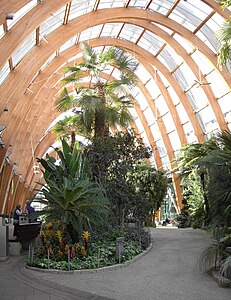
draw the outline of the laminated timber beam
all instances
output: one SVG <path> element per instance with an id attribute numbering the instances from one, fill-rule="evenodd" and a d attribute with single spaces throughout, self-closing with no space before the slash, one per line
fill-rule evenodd
<path id="1" fill-rule="evenodd" d="M 150 61 L 157 65 L 158 69 L 160 69 L 163 73 L 168 72 L 167 76 L 166 76 L 169 81 L 175 90 L 176 94 L 178 94 L 178 98 L 182 101 L 182 103 L 185 107 L 186 111 L 189 113 L 189 117 L 194 127 L 194 129 L 199 141 L 204 141 L 203 133 L 196 117 L 193 113 L 191 105 L 190 105 L 186 96 L 181 90 L 178 85 L 175 79 L 165 67 L 149 53 L 136 45 L 135 51 L 137 56 L 139 53 L 141 57 L 145 57 L 148 65 L 149 60 Z M 25 120 L 25 112 L 22 111 L 30 105 L 30 100 L 29 93 L 23 97 L 28 100 L 27 101 L 20 99 L 18 106 L 18 112 L 12 115 L 12 123 L 9 117 L 9 126 L 7 126 L 8 131 L 13 132 L 10 136 L 13 142 L 15 139 L 16 134 L 17 136 L 17 131 L 15 131 L 15 123 L 20 124 L 20 120 Z M 116 40 L 110 41 L 113 39 L 101 39 L 99 40 L 95 40 L 94 46 L 100 45 L 107 42 L 107 40 L 112 44 L 116 44 L 116 45 L 126 49 L 128 52 L 131 48 L 130 53 L 134 50 L 134 45 L 128 41 Z M 24 130 L 20 130 L 21 132 L 26 131 L 25 127 Z M 60 57 L 56 59 L 58 63 Z M 10 127 L 11 125 L 11 129 L 10 131 Z"/>
<path id="2" fill-rule="evenodd" d="M 217 59 L 215 54 L 194 34 L 178 23 L 158 13 L 150 11 L 147 11 L 135 8 L 111 8 L 109 9 L 105 9 L 89 13 L 71 21 L 66 25 L 62 26 L 49 35 L 49 40 L 52 45 L 57 45 L 55 50 L 59 48 L 57 44 L 61 38 L 63 42 L 71 38 L 71 34 L 75 35 L 87 28 L 104 23 L 115 22 L 120 22 L 120 18 L 133 20 L 133 24 L 136 25 L 136 20 L 144 20 L 150 22 L 154 22 L 167 27 L 187 39 L 191 43 L 197 46 L 197 47 L 213 64 L 216 69 Z M 38 9 L 37 6 L 26 14 L 25 17 L 18 21 L 16 28 L 10 34 L 6 34 L 0 41 L 0 47 L 4 50 L 0 58 L 0 70 L 6 61 L 11 57 L 13 53 L 28 36 L 29 36 L 49 17 L 53 10 L 57 10 L 59 1 L 63 3 L 63 1 L 58 0 L 54 3 L 48 3 L 39 7 L 39 13 L 34 11 L 34 9 Z M 229 83 L 230 74 L 226 68 L 216 71 L 220 71 L 225 79 Z M 54 42 L 52 36 L 56 36 L 55 40 Z M 42 9 L 46 10 L 42 13 Z M 69 30 L 65 30 L 67 26 Z M 34 16 L 29 14 L 34 13 Z M 56 9 L 53 8 L 57 5 Z M 2 48 L 3 44 L 5 48 Z"/>

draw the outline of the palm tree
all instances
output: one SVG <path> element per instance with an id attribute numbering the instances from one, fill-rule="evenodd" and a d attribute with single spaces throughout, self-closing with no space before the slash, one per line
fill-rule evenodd
<path id="1" fill-rule="evenodd" d="M 75 66 L 66 68 L 66 76 L 62 81 L 64 84 L 75 84 L 75 95 L 69 95 L 65 87 L 56 102 L 56 106 L 59 111 L 65 111 L 69 109 L 76 111 L 76 107 L 81 109 L 80 127 L 84 127 L 88 135 L 94 134 L 95 138 L 109 136 L 109 126 L 117 124 L 126 127 L 133 119 L 129 111 L 134 99 L 131 94 L 131 91 L 134 86 L 135 80 L 134 70 L 137 66 L 136 61 L 125 53 L 121 49 L 112 47 L 104 52 L 98 53 L 86 43 L 83 43 L 83 61 Z M 108 81 L 101 78 L 102 73 L 110 70 L 111 66 L 117 68 L 121 71 L 121 75 L 119 79 Z M 89 75 L 91 84 L 87 88 L 81 83 L 80 79 Z"/>
<path id="2" fill-rule="evenodd" d="M 220 46 L 218 53 L 220 63 L 225 65 L 230 66 L 231 60 L 231 17 L 228 18 L 230 19 L 225 20 L 221 26 L 221 28 L 217 31 L 216 36 Z M 229 0 L 219 0 L 222 10 L 231 6 L 231 1 Z"/>
<path id="3" fill-rule="evenodd" d="M 104 195 L 102 188 L 98 184 L 90 182 L 88 175 L 86 162 L 82 154 L 78 152 L 76 145 L 72 150 L 64 140 L 62 140 L 62 145 L 63 151 L 56 149 L 55 150 L 60 160 L 59 162 L 52 156 L 47 155 L 45 159 L 37 159 L 42 165 L 44 168 L 44 174 L 45 184 L 42 185 L 42 191 L 46 199 L 40 201 L 46 205 L 45 210 L 41 213 L 45 213 L 47 220 L 58 220 L 65 225 L 73 243 L 77 242 L 84 223 L 84 222 L 96 224 L 102 222 L 105 218 L 107 211 L 107 200 Z"/>

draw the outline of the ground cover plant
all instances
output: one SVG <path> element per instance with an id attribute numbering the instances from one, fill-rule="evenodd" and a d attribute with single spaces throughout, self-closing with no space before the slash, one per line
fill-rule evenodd
<path id="1" fill-rule="evenodd" d="M 150 234 L 148 231 L 141 228 L 104 228 L 104 231 L 98 231 L 91 235 L 88 231 L 84 231 L 79 241 L 79 242 L 73 244 L 71 240 L 66 238 L 65 228 L 58 222 L 53 223 L 49 222 L 43 228 L 39 237 L 39 244 L 36 252 L 30 251 L 30 255 L 27 259 L 27 264 L 30 266 L 46 269 L 69 270 L 96 269 L 121 263 L 131 259 L 140 253 L 149 246 L 150 240 Z M 116 237 L 124 237 L 124 241 L 123 245 L 124 249 L 123 253 L 119 256 L 116 250 Z"/>

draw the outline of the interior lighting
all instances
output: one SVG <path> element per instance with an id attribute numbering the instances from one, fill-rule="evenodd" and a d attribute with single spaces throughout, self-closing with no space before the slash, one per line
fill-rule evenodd
<path id="1" fill-rule="evenodd" d="M 13 20 L 14 16 L 14 13 L 10 13 L 6 15 L 6 20 Z"/>

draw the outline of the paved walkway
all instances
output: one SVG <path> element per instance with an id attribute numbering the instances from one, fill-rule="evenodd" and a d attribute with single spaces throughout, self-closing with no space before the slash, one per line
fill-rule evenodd
<path id="1" fill-rule="evenodd" d="M 11 258 L 6 262 L 0 262 L 0 300 L 58 300 L 62 299 L 101 300 L 105 299 L 136 300 L 225 300 L 231 299 L 231 289 L 224 289 L 219 287 L 212 277 L 200 274 L 197 268 L 197 261 L 199 254 L 204 247 L 210 243 L 210 239 L 205 232 L 191 229 L 180 229 L 168 227 L 160 227 L 162 228 L 152 229 L 152 236 L 154 240 L 154 245 L 151 251 L 140 259 L 127 266 L 114 270 L 109 270 L 92 273 L 58 274 L 39 272 L 30 270 L 24 268 L 23 257 L 17 257 Z"/>

